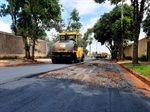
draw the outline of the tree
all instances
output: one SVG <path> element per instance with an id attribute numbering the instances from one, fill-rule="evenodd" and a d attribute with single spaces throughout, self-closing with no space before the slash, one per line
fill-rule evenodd
<path id="1" fill-rule="evenodd" d="M 119 45 L 118 48 L 119 53 L 118 56 L 119 54 L 118 59 L 120 60 L 124 60 L 124 43 L 125 39 L 130 39 L 131 41 L 131 38 L 132 34 L 130 28 L 131 30 L 131 21 L 129 17 L 124 17 L 122 18 L 118 19 L 120 20 L 116 20 L 116 21 L 112 26 L 113 37 L 116 38 L 117 37 L 121 37 L 116 39 L 118 39 L 117 44 Z"/>
<path id="2" fill-rule="evenodd" d="M 140 31 L 142 21 L 143 17 L 145 11 L 148 10 L 150 3 L 150 1 L 148 0 L 140 0 L 142 1 L 138 0 L 131 0 L 132 5 L 133 9 L 133 36 L 134 40 L 133 53 L 133 58 L 132 63 L 133 65 L 137 65 L 138 63 L 138 43 Z"/>
<path id="3" fill-rule="evenodd" d="M 90 37 L 88 42 L 89 44 L 90 49 L 89 50 L 90 55 L 91 53 L 91 43 L 92 45 L 93 38 Z"/>
<path id="4" fill-rule="evenodd" d="M 39 0 L 29 0 L 27 1 L 29 5 L 28 9 L 30 14 L 31 14 L 33 22 L 33 26 L 34 28 L 32 34 L 31 32 L 32 38 L 32 44 L 33 42 L 32 49 L 32 60 L 34 60 L 34 53 L 35 49 L 36 41 L 39 37 L 40 36 L 39 33 L 40 32 L 45 29 L 48 29 L 49 28 L 48 23 L 51 22 L 58 21 L 56 20 L 60 19 L 61 10 L 60 6 L 58 2 L 58 0 L 41 0 L 43 1 Z"/>
<path id="5" fill-rule="evenodd" d="M 0 15 L 6 16 L 4 15 L 9 14 L 10 14 L 12 18 L 13 24 L 12 23 L 12 28 L 14 31 L 16 35 L 20 35 L 23 36 L 24 44 L 25 42 L 25 48 L 28 52 L 30 47 L 27 40 L 27 37 L 30 37 L 32 41 L 32 60 L 34 60 L 34 56 L 36 41 L 41 37 L 43 38 L 45 35 L 45 30 L 46 30 L 51 28 L 55 26 L 49 26 L 59 21 L 60 20 L 61 10 L 61 5 L 60 5 L 58 0 L 21 0 L 23 1 L 17 0 L 8 0 L 9 5 L 6 8 L 6 5 L 2 5 L 1 8 L 2 8 L 1 11 Z"/>
<path id="6" fill-rule="evenodd" d="M 112 56 L 112 59 L 115 59 L 117 56 L 117 50 L 116 43 L 117 45 L 116 40 L 117 39 L 113 38 L 113 34 L 111 29 L 113 21 L 112 23 L 112 20 L 110 18 L 110 13 L 105 13 L 97 22 L 94 26 L 93 28 L 94 30 L 93 29 L 94 33 L 94 38 L 103 45 L 105 44 L 105 46 L 109 49 Z"/>
<path id="7" fill-rule="evenodd" d="M 133 9 L 132 13 L 133 15 L 133 34 L 134 42 L 133 57 L 132 64 L 134 65 L 138 64 L 138 42 L 140 30 L 143 17 L 145 11 L 146 12 L 148 10 L 150 10 L 149 8 L 150 4 L 150 1 L 148 0 L 131 0 L 131 2 Z M 113 4 L 117 4 L 121 1 L 123 0 L 108 0 L 109 1 Z M 106 0 L 93 0 L 98 3 L 102 3 L 106 1 Z"/>
<path id="8" fill-rule="evenodd" d="M 79 21 L 80 20 L 79 13 L 75 8 L 71 13 L 70 16 L 71 16 L 68 20 L 68 25 L 67 30 L 70 31 L 78 31 L 78 33 L 82 25 Z"/>
<path id="9" fill-rule="evenodd" d="M 123 8 L 125 17 L 121 19 L 121 15 L 120 8 L 119 6 L 116 6 L 113 10 L 108 13 L 105 13 L 97 22 L 93 28 L 94 28 L 94 36 L 96 40 L 98 40 L 99 43 L 100 41 L 102 45 L 105 44 L 105 45 L 109 50 L 112 56 L 112 59 L 118 58 L 117 53 L 119 53 L 119 58 L 120 60 L 122 56 L 123 58 L 123 51 L 124 39 L 126 39 L 131 39 L 131 28 L 130 19 L 127 18 L 131 18 L 132 14 L 131 13 L 132 8 L 129 6 L 125 4 L 124 4 Z M 123 33 L 124 36 L 124 38 L 123 40 L 121 33 Z M 123 28 L 124 31 L 122 32 L 121 27 L 123 26 L 124 30 Z"/>
<path id="10" fill-rule="evenodd" d="M 11 30 L 12 28 L 12 31 L 16 34 L 14 35 L 18 35 L 22 36 L 25 48 L 25 58 L 30 59 L 30 45 L 29 45 L 27 37 L 28 37 L 28 31 L 31 24 L 31 16 L 29 16 L 25 9 L 26 9 L 26 4 L 25 0 L 19 1 L 21 0 L 8 0 L 8 4 L 7 6 L 4 4 L 1 5 L 0 15 L 2 16 L 11 15 L 12 21 Z"/>
<path id="11" fill-rule="evenodd" d="M 59 42 L 59 37 L 56 35 L 52 35 L 56 38 L 48 39 L 47 38 L 48 45 L 48 49 L 49 49 L 48 53 L 48 57 L 51 57 L 52 53 L 52 49 L 54 45 L 58 40 Z"/>
<path id="12" fill-rule="evenodd" d="M 145 35 L 150 36 L 150 13 L 149 13 L 145 20 L 143 22 L 143 31 L 147 34 Z"/>
<path id="13" fill-rule="evenodd" d="M 94 39 L 90 37 L 93 32 L 93 28 L 91 28 L 87 29 L 87 30 L 84 34 L 83 38 L 82 39 L 82 43 L 83 45 L 82 46 L 85 53 L 87 54 L 88 52 L 86 49 L 86 48 L 89 43 L 90 47 L 90 54 L 91 52 L 91 45 L 93 40 Z"/>

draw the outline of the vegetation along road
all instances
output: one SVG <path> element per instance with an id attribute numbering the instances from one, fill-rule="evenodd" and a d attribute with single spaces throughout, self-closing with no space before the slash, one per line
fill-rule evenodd
<path id="1" fill-rule="evenodd" d="M 0 85 L 0 112 L 60 112 L 150 112 L 150 99 L 149 95 L 150 87 L 141 82 L 142 87 L 141 89 L 136 85 L 135 81 L 140 82 L 138 79 L 134 78 L 128 73 L 123 69 L 119 68 L 117 65 L 110 61 L 106 60 L 97 60 L 89 62 L 82 64 L 68 67 L 61 70 L 53 71 L 46 73 L 40 75 L 35 77 L 21 78 L 18 80 L 9 81 Z"/>

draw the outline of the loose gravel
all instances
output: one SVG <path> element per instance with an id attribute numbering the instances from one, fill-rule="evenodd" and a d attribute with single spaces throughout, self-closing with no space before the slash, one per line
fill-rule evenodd
<path id="1" fill-rule="evenodd" d="M 91 86 L 96 86 L 106 88 L 110 88 L 127 89 L 134 89 L 131 83 L 126 79 L 124 75 L 125 75 L 123 71 L 117 66 L 112 62 L 111 61 L 103 60 L 98 60 L 90 62 L 81 65 L 69 67 L 65 69 L 61 70 L 60 70 L 49 72 L 45 74 L 40 75 L 39 77 L 43 78 L 48 77 L 50 77 L 58 79 L 62 79 L 75 81 L 79 83 L 85 84 Z"/>

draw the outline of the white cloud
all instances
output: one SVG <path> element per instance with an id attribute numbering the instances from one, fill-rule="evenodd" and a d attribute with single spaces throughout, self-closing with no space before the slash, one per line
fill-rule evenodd
<path id="1" fill-rule="evenodd" d="M 80 15 L 84 15 L 89 14 L 96 13 L 98 8 L 100 7 L 100 4 L 95 3 L 94 0 L 85 0 L 87 1 L 83 0 L 79 2 L 76 2 L 75 7 L 79 12 Z"/>
<path id="2" fill-rule="evenodd" d="M 93 36 L 93 41 L 91 45 L 91 53 L 96 52 L 100 53 L 105 52 L 109 53 L 110 55 L 110 52 L 106 46 L 105 48 L 105 45 L 102 46 L 99 41 L 98 43 L 97 40 L 94 39 L 94 35 L 91 35 L 92 38 Z M 83 29 L 81 33 L 84 34 L 87 30 L 88 28 L 92 28 L 95 24 L 99 18 L 91 18 L 89 22 Z M 89 51 L 90 46 L 89 45 L 85 48 Z"/>
<path id="3" fill-rule="evenodd" d="M 51 40 L 55 38 L 56 38 L 56 37 L 58 33 L 54 28 L 49 31 L 46 31 L 47 35 L 47 37 Z"/>
<path id="4" fill-rule="evenodd" d="M 93 41 L 91 45 L 91 53 L 96 53 L 94 52 L 100 53 L 105 52 L 109 54 L 110 54 L 110 52 L 106 46 L 105 45 L 101 45 L 101 43 L 99 42 L 96 41 L 98 40 L 93 39 Z M 89 45 L 85 48 L 89 51 L 90 51 L 90 47 Z"/>
<path id="5" fill-rule="evenodd" d="M 93 14 L 98 13 L 96 12 L 101 10 L 97 10 L 100 8 L 111 9 L 115 6 L 114 5 L 110 5 L 110 2 L 106 1 L 105 3 L 99 4 L 94 2 L 94 0 L 79 0 L 81 1 L 77 0 L 79 1 L 75 0 L 69 0 L 71 1 L 67 0 L 61 0 L 60 3 L 63 4 L 64 11 L 63 14 L 64 15 L 68 13 L 70 14 L 70 13 L 75 7 L 79 12 L 80 16 L 82 15 Z"/>
<path id="6" fill-rule="evenodd" d="M 99 18 L 91 18 L 89 22 L 88 24 L 87 22 L 86 26 L 85 24 L 81 31 L 81 34 L 84 34 L 87 30 L 88 28 L 92 28 L 95 24 Z"/>
<path id="7" fill-rule="evenodd" d="M 0 26 L 0 31 L 11 33 L 12 32 L 9 24 L 2 22 L 4 21 L 0 19 L 0 24 L 1 28 Z"/>
<path id="8" fill-rule="evenodd" d="M 131 0 L 125 0 L 125 4 L 126 3 L 129 5 L 131 5 Z"/>
<path id="9" fill-rule="evenodd" d="M 140 40 L 146 37 L 146 34 L 142 31 L 140 31 L 139 40 Z"/>

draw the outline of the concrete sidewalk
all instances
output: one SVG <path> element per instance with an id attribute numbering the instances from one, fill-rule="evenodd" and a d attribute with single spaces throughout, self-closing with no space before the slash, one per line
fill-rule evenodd
<path id="1" fill-rule="evenodd" d="M 0 60 L 0 68 L 7 67 L 17 66 L 26 65 L 38 64 L 47 63 L 51 63 L 51 59 L 49 58 L 41 59 L 43 58 L 39 59 L 34 59 L 37 61 L 33 61 L 29 60 L 28 61 L 23 59 L 14 59 L 4 60 Z"/>

